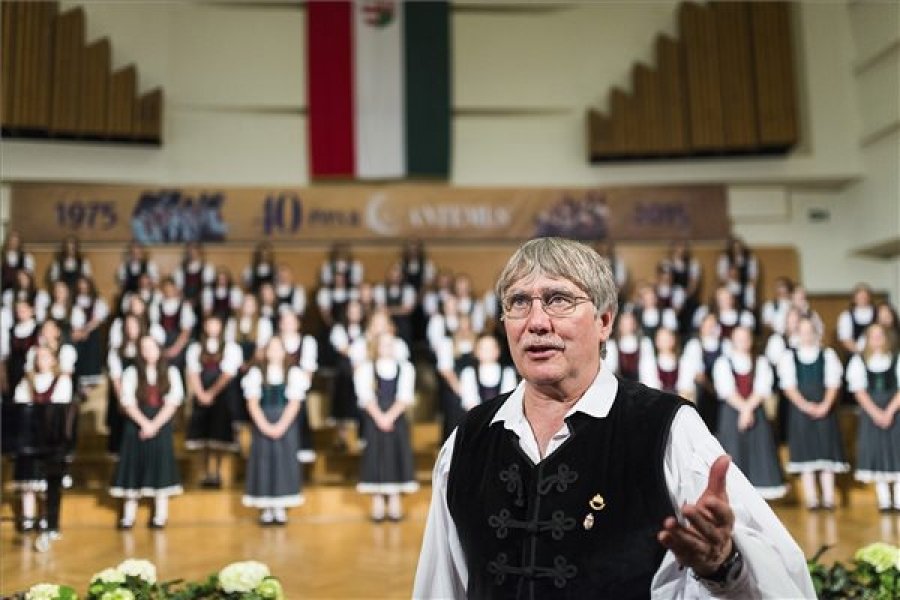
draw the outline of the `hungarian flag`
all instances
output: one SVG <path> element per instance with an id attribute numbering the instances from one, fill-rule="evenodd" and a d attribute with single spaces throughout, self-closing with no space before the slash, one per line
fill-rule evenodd
<path id="1" fill-rule="evenodd" d="M 448 2 L 369 0 L 341 1 L 313 0 L 307 3 L 307 74 L 310 171 L 312 178 L 388 179 L 410 177 L 446 178 L 449 172 L 450 150 L 450 68 Z"/>

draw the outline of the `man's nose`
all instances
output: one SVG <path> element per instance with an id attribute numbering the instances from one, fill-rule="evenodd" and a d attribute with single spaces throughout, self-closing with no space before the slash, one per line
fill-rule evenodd
<path id="1" fill-rule="evenodd" d="M 532 307 L 527 317 L 527 326 L 529 331 L 534 333 L 539 332 L 545 332 L 549 330 L 551 326 L 551 321 L 549 316 L 545 311 L 540 299 L 536 297 L 532 299 Z"/>

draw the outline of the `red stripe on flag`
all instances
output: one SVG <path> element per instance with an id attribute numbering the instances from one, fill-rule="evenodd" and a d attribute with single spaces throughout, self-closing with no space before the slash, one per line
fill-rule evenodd
<path id="1" fill-rule="evenodd" d="M 306 18 L 307 30 L 307 73 L 310 171 L 311 177 L 353 177 L 355 172 L 353 84 L 352 3 L 347 1 L 322 1 L 315 0 L 307 2 Z"/>

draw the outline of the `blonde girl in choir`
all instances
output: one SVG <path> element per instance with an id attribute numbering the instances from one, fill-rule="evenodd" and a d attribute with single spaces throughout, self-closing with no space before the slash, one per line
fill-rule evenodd
<path id="1" fill-rule="evenodd" d="M 754 354 L 752 333 L 748 327 L 739 326 L 732 333 L 732 352 L 717 359 L 713 369 L 713 378 L 720 401 L 717 436 L 724 449 L 732 458 L 735 464 L 747 477 L 763 498 L 774 499 L 782 497 L 786 491 L 773 434 L 762 405 L 773 392 L 773 373 L 767 358 Z"/>
<path id="2" fill-rule="evenodd" d="M 414 493 L 418 488 L 415 476 L 410 427 L 405 411 L 414 404 L 415 370 L 410 362 L 396 359 L 393 333 L 381 333 L 374 341 L 371 358 L 355 370 L 354 381 L 360 408 L 363 412 L 363 426 L 366 443 L 362 458 L 360 480 L 357 486 L 359 492 L 372 495 L 371 519 L 379 523 L 386 518 L 397 522 L 403 517 L 400 493 Z"/>
<path id="3" fill-rule="evenodd" d="M 54 537 L 58 537 L 59 527 L 59 514 L 63 473 L 61 455 L 58 468 L 52 468 L 49 462 L 29 455 L 17 454 L 13 466 L 13 488 L 21 493 L 22 511 L 19 526 L 20 531 L 29 531 L 37 525 L 37 492 L 47 492 L 46 522 L 43 527 Z M 59 368 L 57 354 L 47 346 L 36 347 L 33 359 L 33 370 L 22 378 L 16 387 L 13 395 L 15 403 L 54 404 L 71 404 L 74 395 L 73 384 L 69 373 L 62 372 Z"/>
<path id="4" fill-rule="evenodd" d="M 260 510 L 259 522 L 262 526 L 287 524 L 287 509 L 302 504 L 302 473 L 296 458 L 299 447 L 299 438 L 297 416 L 310 384 L 309 376 L 292 361 L 280 337 L 271 337 L 263 349 L 264 359 L 249 370 L 241 383 L 253 426 L 243 504 Z"/>
<path id="5" fill-rule="evenodd" d="M 855 479 L 867 483 L 875 483 L 878 506 L 881 512 L 900 511 L 900 419 L 897 414 L 900 410 L 900 364 L 897 353 L 891 349 L 885 330 L 881 325 L 875 324 L 867 328 L 864 335 L 864 348 L 861 354 L 853 355 L 847 368 L 848 388 L 854 395 L 861 408 L 857 439 L 857 455 Z M 893 502 L 890 496 L 893 486 Z"/>
<path id="6" fill-rule="evenodd" d="M 150 498 L 154 500 L 153 514 L 147 527 L 159 529 L 165 527 L 168 519 L 168 499 L 183 492 L 175 456 L 171 420 L 184 399 L 184 389 L 178 369 L 167 364 L 159 344 L 151 335 L 140 338 L 140 354 L 135 364 L 125 369 L 122 378 L 121 404 L 127 416 L 120 455 L 110 492 L 113 497 L 124 498 L 122 516 L 117 527 L 129 530 L 135 523 L 139 498 Z"/>
<path id="7" fill-rule="evenodd" d="M 811 318 L 801 317 L 796 328 L 797 341 L 794 347 L 783 353 L 778 364 L 779 384 L 790 404 L 787 433 L 790 459 L 786 466 L 786 472 L 800 475 L 807 509 L 832 510 L 835 505 L 835 474 L 849 471 L 849 465 L 846 461 L 835 408 L 842 384 L 843 369 L 835 350 L 822 347 L 820 333 Z M 816 472 L 821 486 L 821 502 L 816 489 Z"/>
<path id="8" fill-rule="evenodd" d="M 655 351 L 647 361 L 649 368 L 645 368 L 642 381 L 645 385 L 673 394 L 693 397 L 693 383 L 689 369 L 684 367 L 679 347 L 677 334 L 675 330 L 665 327 L 661 327 L 656 331 L 655 342 Z"/>
<path id="9" fill-rule="evenodd" d="M 499 342 L 492 334 L 484 333 L 477 338 L 474 351 L 475 364 L 463 367 L 459 375 L 460 395 L 463 410 L 468 411 L 476 406 L 501 394 L 513 391 L 517 384 L 517 376 L 514 368 L 500 364 L 501 350 Z"/>
<path id="10" fill-rule="evenodd" d="M 318 343 L 314 337 L 301 331 L 301 325 L 299 317 L 292 311 L 287 310 L 280 312 L 278 334 L 282 341 L 286 352 L 292 365 L 299 367 L 311 382 L 318 368 Z M 298 417 L 299 447 L 297 458 L 301 463 L 308 464 L 315 462 L 317 455 L 313 444 L 311 423 L 307 403 L 300 405 L 300 413 Z"/>

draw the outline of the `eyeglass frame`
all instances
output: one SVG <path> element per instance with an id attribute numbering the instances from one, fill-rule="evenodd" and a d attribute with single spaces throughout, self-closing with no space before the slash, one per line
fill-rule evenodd
<path id="1" fill-rule="evenodd" d="M 527 297 L 530 301 L 528 310 L 522 316 L 510 316 L 505 301 L 500 302 L 503 313 L 501 316 L 501 320 L 511 319 L 518 320 L 527 318 L 531 313 L 533 309 L 535 299 L 540 300 L 541 308 L 548 317 L 555 318 L 566 318 L 572 316 L 579 305 L 585 302 L 593 302 L 593 299 L 587 296 L 572 296 L 573 303 L 571 312 L 564 314 L 554 314 L 546 309 L 548 305 L 543 296 L 538 295 L 528 296 L 524 294 L 513 294 L 507 298 L 509 299 L 516 296 Z M 553 290 L 546 295 L 550 298 L 557 295 L 564 295 L 559 291 Z"/>

